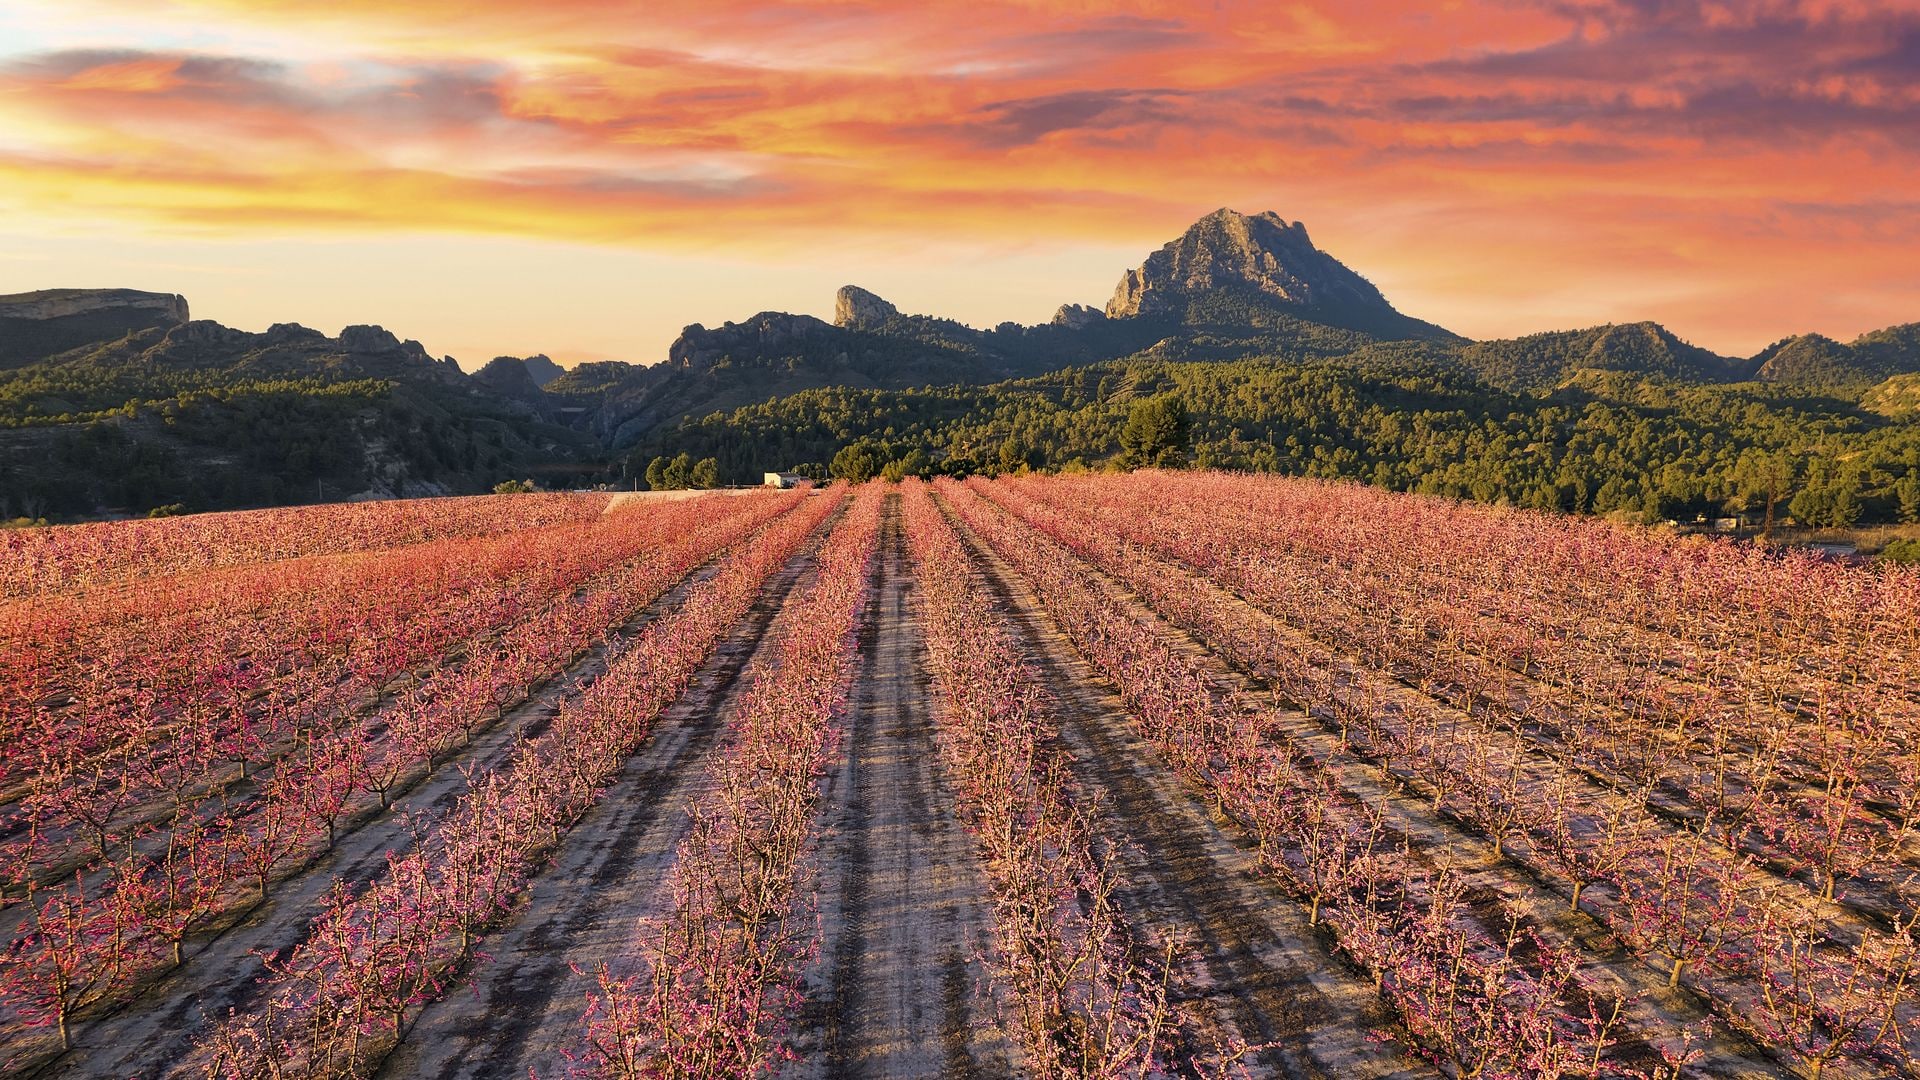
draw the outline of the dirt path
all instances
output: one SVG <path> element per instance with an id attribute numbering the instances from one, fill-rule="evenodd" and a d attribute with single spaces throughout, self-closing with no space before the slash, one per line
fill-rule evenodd
<path id="1" fill-rule="evenodd" d="M 136 1002 L 84 1025 L 76 1033 L 76 1048 L 41 1074 L 48 1077 L 112 1079 L 161 1076 L 193 1050 L 208 1022 L 249 1001 L 264 971 L 260 956 L 282 954 L 302 941 L 336 879 L 358 889 L 384 870 L 388 853 L 409 850 L 414 842 L 408 823 L 446 812 L 467 789 L 465 766 L 479 776 L 508 762 L 520 737 L 543 731 L 563 701 L 579 684 L 604 670 L 606 647 L 602 644 L 474 739 L 473 743 L 393 801 L 392 809 L 366 818 L 342 832 L 332 852 L 273 885 L 270 900 L 212 936 L 190 946 L 186 962 L 162 978 Z M 712 564 L 676 585 L 620 630 L 628 636 L 677 604 L 689 585 L 711 573 Z"/>
<path id="2" fill-rule="evenodd" d="M 795 1033 L 802 1061 L 788 1072 L 794 1077 L 907 1078 L 992 1078 L 1016 1076 L 1010 1045 L 996 1022 L 978 958 L 989 946 L 992 912 L 970 839 L 954 816 L 952 797 L 938 770 L 931 697 L 896 496 L 888 502 L 873 618 L 860 645 L 863 662 L 855 678 L 843 765 L 828 778 L 823 812 L 819 903 L 823 937 L 820 957 L 807 974 L 808 1008 Z"/>
<path id="3" fill-rule="evenodd" d="M 1099 798 L 1127 851 L 1120 906 L 1137 920 L 1187 943 L 1176 1000 L 1194 1010 L 1203 1025 L 1258 1046 L 1244 1062 L 1252 1077 L 1429 1077 L 1437 1074 L 1366 1034 L 1392 1025 L 1369 984 L 1331 959 L 1326 938 L 1307 923 L 1305 911 L 1261 882 L 1253 852 L 1225 831 L 1135 730 L 1118 698 L 1080 657 L 1017 573 L 956 521 L 956 527 L 979 560 L 1058 705 L 1063 737 L 1076 758 L 1076 779 Z"/>
<path id="4" fill-rule="evenodd" d="M 655 912 L 657 888 L 667 876 L 689 820 L 684 810 L 706 781 L 702 763 L 719 740 L 745 670 L 766 643 L 767 630 L 779 608 L 809 579 L 817 537 L 766 585 L 750 613 L 710 658 L 689 690 L 662 714 L 651 737 L 587 814 L 568 833 L 550 866 L 538 875 L 514 920 L 481 943 L 485 959 L 452 994 L 426 1007 L 382 1067 L 380 1077 L 466 1080 L 564 1077 L 569 1064 L 564 1053 L 580 1049 L 582 1020 L 597 965 L 616 960 L 631 951 L 636 920 Z"/>

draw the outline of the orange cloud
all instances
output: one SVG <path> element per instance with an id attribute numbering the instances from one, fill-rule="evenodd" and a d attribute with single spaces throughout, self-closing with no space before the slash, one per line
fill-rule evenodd
<path id="1" fill-rule="evenodd" d="M 58 89 L 72 91 L 101 91 L 137 94 L 170 91 L 182 85 L 178 75 L 181 62 L 178 58 L 156 57 L 101 64 L 78 70 L 56 84 Z"/>
<path id="2" fill-rule="evenodd" d="M 32 139 L 0 144 L 0 195 L 48 214 L 116 216 L 217 231 L 446 230 L 742 251 L 905 236 L 960 243 L 1154 242 L 1221 203 L 1305 217 L 1326 247 L 1432 308 L 1414 311 L 1483 334 L 1538 328 L 1537 322 L 1680 313 L 1743 343 L 1773 335 L 1738 297 L 1767 296 L 1765 315 L 1835 332 L 1920 316 L 1907 265 L 1920 228 L 1911 179 L 1920 169 L 1920 5 L 1780 0 L 1734 4 L 1668 0 L 1463 0 L 1440 7 L 1403 0 L 1099 4 L 1059 0 L 544 2 L 175 0 L 195 24 L 323 32 L 347 60 L 153 50 L 54 50 L 0 59 L 0 114 Z M 1780 276 L 1813 273 L 1819 284 L 1783 289 Z"/>

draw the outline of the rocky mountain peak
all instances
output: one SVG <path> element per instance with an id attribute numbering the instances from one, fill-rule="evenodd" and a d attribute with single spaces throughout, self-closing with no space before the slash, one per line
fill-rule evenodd
<path id="1" fill-rule="evenodd" d="M 1061 305 L 1056 311 L 1051 320 L 1051 324 L 1077 330 L 1104 320 L 1107 316 L 1102 310 L 1085 305 L 1069 303 Z"/>
<path id="2" fill-rule="evenodd" d="M 401 347 L 400 338 L 379 325 L 349 325 L 339 333 L 338 341 L 341 348 L 349 351 L 375 354 L 398 351 Z"/>
<path id="3" fill-rule="evenodd" d="M 531 371 L 531 357 L 527 360 L 508 356 L 499 356 L 491 360 L 471 377 L 474 381 L 504 396 L 524 400 L 538 400 L 542 398 L 542 389 Z"/>
<path id="4" fill-rule="evenodd" d="M 565 374 L 565 369 L 544 354 L 536 354 L 525 358 L 522 362 L 533 382 L 542 389 Z"/>
<path id="5" fill-rule="evenodd" d="M 299 342 L 322 342 L 326 338 L 320 331 L 306 327 L 296 322 L 273 323 L 264 334 L 264 341 L 269 344 L 285 344 Z"/>
<path id="6" fill-rule="evenodd" d="M 847 285 L 842 287 L 835 293 L 835 306 L 834 325 L 844 328 L 856 328 L 876 326 L 899 314 L 898 309 L 894 305 L 875 294 L 857 286 Z"/>
<path id="7" fill-rule="evenodd" d="M 1106 315 L 1117 318 L 1172 310 L 1184 295 L 1234 287 L 1247 288 L 1290 305 L 1345 307 L 1357 305 L 1392 310 L 1383 296 L 1369 282 L 1314 246 L 1302 222 L 1290 222 L 1272 211 L 1249 216 L 1224 208 L 1199 220 L 1177 239 L 1150 255 L 1140 268 L 1127 271 L 1108 304 Z"/>

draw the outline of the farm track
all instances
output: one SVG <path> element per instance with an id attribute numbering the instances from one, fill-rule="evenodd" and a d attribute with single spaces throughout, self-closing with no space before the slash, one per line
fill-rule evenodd
<path id="1" fill-rule="evenodd" d="M 819 909 L 823 936 L 819 958 L 807 971 L 807 1006 L 796 1027 L 795 1042 L 802 1059 L 790 1072 L 795 1077 L 846 1077 L 870 1080 L 917 1077 L 984 1079 L 1017 1076 L 1009 1041 L 998 1024 L 978 959 L 991 945 L 991 907 L 970 839 L 954 814 L 951 790 L 940 773 L 922 639 L 896 495 L 889 499 L 882 534 L 873 616 L 862 635 L 841 766 L 828 776 L 821 824 Z"/>
<path id="2" fill-rule="evenodd" d="M 160 1076 L 192 1052 L 211 1021 L 252 1001 L 264 969 L 260 956 L 282 956 L 303 940 L 336 878 L 357 891 L 384 871 L 388 855 L 410 850 L 416 841 L 411 826 L 416 818 L 427 822 L 453 805 L 468 788 L 463 766 L 479 776 L 508 764 L 520 739 L 543 732 L 565 698 L 604 669 L 609 644 L 602 643 L 476 737 L 474 741 L 394 799 L 391 809 L 374 812 L 343 829 L 331 851 L 275 882 L 269 901 L 242 913 L 212 935 L 199 937 L 181 966 L 161 976 L 139 999 L 77 1028 L 75 1049 L 37 1074 L 48 1077 L 111 1079 Z M 629 637 L 677 606 L 689 587 L 711 575 L 719 564 L 716 558 L 681 580 L 618 631 Z"/>
<path id="3" fill-rule="evenodd" d="M 1466 895 L 1487 931 L 1497 936 L 1504 928 L 1493 908 L 1498 902 L 1523 915 L 1544 938 L 1577 948 L 1599 993 L 1624 1001 L 1616 1057 L 1638 1057 L 1634 1043 L 1663 1031 L 1671 1035 L 1689 1024 L 1697 1030 L 1710 1019 L 1700 997 L 1691 991 L 1668 989 L 1664 974 L 1628 951 L 1602 923 L 1587 914 L 1570 912 L 1558 887 L 1510 858 L 1494 856 L 1489 840 L 1431 808 L 1431 800 L 1387 781 L 1378 766 L 1342 744 L 1337 731 L 1310 714 L 1291 709 L 1270 713 L 1286 739 L 1307 752 L 1352 798 L 1386 809 L 1385 825 L 1390 834 L 1409 843 L 1409 854 L 1429 871 L 1447 870 L 1468 887 Z M 1181 652 L 1206 664 L 1217 686 L 1250 704 L 1275 699 L 1274 689 L 1217 654 L 1204 639 L 1169 622 L 1121 582 L 1083 558 L 1074 556 L 1089 585 L 1105 591 Z M 1711 1035 L 1694 1043 L 1704 1056 L 1685 1075 L 1703 1077 L 1789 1076 L 1748 1040 L 1715 1021 Z M 1445 712 L 1447 706 L 1427 700 L 1413 689 L 1392 682 L 1388 695 Z M 993 511 L 1038 536 L 1019 516 L 988 500 Z M 1169 564 L 1162 567 L 1167 574 L 1193 574 L 1186 568 Z M 1360 671 L 1368 670 L 1349 658 L 1334 657 Z"/>
<path id="4" fill-rule="evenodd" d="M 1252 845 L 1229 833 L 1136 730 L 1112 689 L 1083 661 L 1019 575 L 961 522 L 954 521 L 1055 703 L 1064 742 L 1073 754 L 1075 781 L 1099 799 L 1107 823 L 1123 846 L 1119 906 L 1150 929 L 1184 945 L 1169 997 L 1215 1033 L 1233 1035 L 1257 1048 L 1244 1061 L 1250 1076 L 1297 1078 L 1429 1077 L 1437 1074 L 1365 1033 L 1393 1024 L 1368 983 L 1329 956 L 1323 935 L 1310 926 L 1301 907 L 1261 881 Z"/>
<path id="5" fill-rule="evenodd" d="M 769 643 L 766 633 L 779 609 L 811 581 L 814 552 L 836 514 L 762 590 L 750 612 L 703 667 L 690 689 L 662 714 L 652 735 L 594 806 L 569 831 L 510 922 L 480 943 L 484 959 L 450 993 L 425 1007 L 376 1074 L 383 1077 L 470 1080 L 563 1076 L 569 1064 L 563 1052 L 579 1048 L 584 1031 L 581 1021 L 597 964 L 616 962 L 632 944 L 634 922 L 656 911 L 656 893 L 668 876 L 689 820 L 684 810 L 703 789 L 707 777 L 703 764 L 720 740 L 727 715 L 745 685 L 740 676 Z"/>

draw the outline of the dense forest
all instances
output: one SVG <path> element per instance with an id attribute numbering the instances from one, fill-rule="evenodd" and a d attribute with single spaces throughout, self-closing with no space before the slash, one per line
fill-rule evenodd
<path id="1" fill-rule="evenodd" d="M 529 420 L 437 387 L 378 379 L 223 379 L 210 372 L 149 374 L 62 372 L 58 377 L 69 410 L 33 413 L 23 402 L 47 402 L 46 375 L 0 382 L 0 520 L 85 517 L 104 507 L 147 513 L 339 500 L 372 489 L 417 495 L 487 489 L 498 477 L 537 469 L 540 458 L 529 454 Z M 591 445 L 575 432 L 544 426 L 542 435 L 563 442 Z M 549 483 L 574 483 L 583 473 L 550 474 Z"/>
<path id="2" fill-rule="evenodd" d="M 1546 393 L 1499 390 L 1468 371 L 1398 347 L 1379 347 L 1337 359 L 1291 358 L 1202 363 L 1135 358 L 997 384 L 894 391 L 825 388 L 681 423 L 642 444 L 621 468 L 631 478 L 657 455 L 716 459 L 722 480 L 751 483 L 763 470 L 810 466 L 826 472 L 975 472 L 1100 469 L 1147 463 L 1123 444 L 1137 402 L 1166 399 L 1186 414 L 1181 464 L 1365 481 L 1377 486 L 1575 512 L 1621 513 L 1649 520 L 1737 514 L 1824 526 L 1920 521 L 1920 423 L 1864 408 L 1867 387 L 1683 381 L 1655 374 L 1583 370 Z"/>

